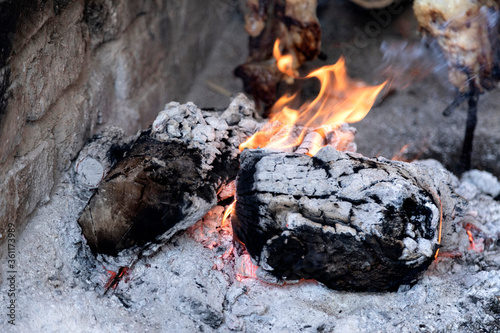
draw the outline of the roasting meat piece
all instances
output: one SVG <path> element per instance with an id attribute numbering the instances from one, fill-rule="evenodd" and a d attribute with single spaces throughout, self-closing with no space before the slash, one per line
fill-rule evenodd
<path id="1" fill-rule="evenodd" d="M 267 18 L 267 12 L 265 6 L 260 6 L 259 0 L 247 0 L 241 8 L 244 14 L 245 20 L 245 29 L 250 37 L 256 37 L 260 35 L 265 27 Z"/>
<path id="2" fill-rule="evenodd" d="M 245 28 L 249 36 L 249 55 L 246 63 L 237 67 L 234 74 L 243 80 L 245 91 L 250 94 L 265 111 L 277 100 L 277 84 L 287 76 L 279 71 L 273 58 L 273 47 L 276 39 L 280 38 L 280 49 L 283 54 L 292 54 L 294 59 L 293 70 L 297 70 L 305 61 L 312 60 L 320 53 L 321 33 L 319 22 L 316 16 L 317 0 L 247 0 L 242 7 L 245 18 Z"/>
<path id="3" fill-rule="evenodd" d="M 234 72 L 236 76 L 240 77 L 243 81 L 245 91 L 251 93 L 255 100 L 262 103 L 266 106 L 272 106 L 276 100 L 278 83 L 281 81 L 284 74 L 280 72 L 276 64 L 276 62 L 272 60 L 257 62 L 251 62 L 243 64 L 237 67 Z"/>
<path id="4" fill-rule="evenodd" d="M 286 32 L 285 36 L 281 36 L 282 43 L 287 51 L 293 54 L 298 61 L 297 68 L 306 61 L 314 59 L 320 52 L 321 36 L 321 31 L 318 19 L 316 15 L 317 0 L 287 0 L 283 2 L 277 1 L 276 10 L 276 15 L 281 22 L 286 26 Z"/>
<path id="5" fill-rule="evenodd" d="M 415 0 L 414 5 L 414 12 L 422 31 L 435 38 L 442 49 L 449 65 L 449 78 L 452 83 L 463 94 L 480 93 L 494 88 L 500 78 L 500 70 L 499 63 L 500 57 L 498 20 L 499 16 L 499 0 Z"/>

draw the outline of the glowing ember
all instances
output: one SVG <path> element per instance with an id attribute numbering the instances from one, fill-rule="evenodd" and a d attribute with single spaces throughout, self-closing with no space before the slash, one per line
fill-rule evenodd
<path id="1" fill-rule="evenodd" d="M 457 250 L 453 250 L 455 251 L 449 251 L 443 252 L 445 251 L 439 252 L 439 256 L 438 254 L 437 258 L 461 258 L 463 255 L 463 253 Z"/>
<path id="2" fill-rule="evenodd" d="M 470 245 L 468 249 L 468 250 L 472 250 L 478 252 L 483 252 L 484 250 L 484 239 L 478 236 L 482 232 L 479 228 L 474 225 L 470 223 L 466 223 L 464 228 L 465 228 L 469 241 Z"/>
<path id="3" fill-rule="evenodd" d="M 105 294 L 111 289 L 115 290 L 117 287 L 119 283 L 129 272 L 129 267 L 120 267 L 118 271 L 118 272 L 111 271 L 106 269 L 109 274 L 111 275 L 105 285 Z"/>
<path id="4" fill-rule="evenodd" d="M 242 279 L 247 278 L 257 278 L 256 274 L 258 267 L 251 262 L 250 256 L 245 250 L 241 255 L 236 258 L 235 266 L 236 272 L 236 278 L 238 281 L 242 281 Z"/>
<path id="5" fill-rule="evenodd" d="M 470 230 L 466 230 L 466 232 L 468 236 L 470 244 L 469 250 L 476 250 L 474 242 L 474 238 L 471 231 Z"/>
<path id="6" fill-rule="evenodd" d="M 213 269 L 224 270 L 234 266 L 235 278 L 240 281 L 245 278 L 256 278 L 256 271 L 258 267 L 252 264 L 248 253 L 243 245 L 234 246 L 233 239 L 233 233 L 230 218 L 235 206 L 236 201 L 224 208 L 221 206 L 216 206 L 194 225 L 187 230 L 193 239 L 194 239 L 205 247 L 215 252 Z M 220 193 L 226 192 L 229 195 L 234 196 L 235 192 L 235 188 L 234 181 L 223 186 L 224 188 L 220 189 Z"/>
<path id="7" fill-rule="evenodd" d="M 438 244 L 441 244 L 442 231 L 443 213 L 443 208 L 441 198 L 435 192 L 431 191 L 432 193 L 439 203 L 440 218 L 439 222 L 438 237 Z M 434 258 L 435 259 L 438 257 L 440 248 L 439 250 L 439 247 L 436 251 Z"/>
<path id="8" fill-rule="evenodd" d="M 260 131 L 255 134 L 239 146 L 240 150 L 247 148 L 253 149 L 263 147 L 282 150 L 286 150 L 290 147 L 297 147 L 309 136 L 310 145 L 307 154 L 312 156 L 327 143 L 326 137 L 344 123 L 352 123 L 362 120 L 369 111 L 386 83 L 376 86 L 369 86 L 361 82 L 354 81 L 347 76 L 344 58 L 341 57 L 336 64 L 323 67 L 311 73 L 304 78 L 317 78 L 321 84 L 320 92 L 314 100 L 303 104 L 295 110 L 292 106 L 298 104 L 298 94 L 282 96 L 272 108 L 270 122 Z M 275 55 L 279 69 L 284 73 L 291 76 L 296 76 L 293 70 L 293 58 L 281 55 L 279 51 L 279 41 L 275 45 Z"/>
<path id="9" fill-rule="evenodd" d="M 236 188 L 235 182 L 234 180 L 229 183 L 222 185 L 218 190 L 217 195 L 218 201 L 222 201 L 235 196 Z"/>

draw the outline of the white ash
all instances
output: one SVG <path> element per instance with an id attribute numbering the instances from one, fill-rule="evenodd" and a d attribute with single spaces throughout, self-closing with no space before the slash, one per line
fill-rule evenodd
<path id="1" fill-rule="evenodd" d="M 472 170 L 463 174 L 462 179 L 463 183 L 462 186 L 466 186 L 470 188 L 470 192 L 474 193 L 474 194 L 483 192 L 483 193 L 495 198 L 500 194 L 500 183 L 498 179 L 491 174 L 487 172 L 478 170 Z M 464 195 L 468 195 L 465 192 Z"/>
<path id="2" fill-rule="evenodd" d="M 85 188 L 92 189 L 97 188 L 99 183 L 109 171 L 112 165 L 109 155 L 113 145 L 123 145 L 124 141 L 123 137 L 124 133 L 122 129 L 117 127 L 109 127 L 93 137 L 91 141 L 81 150 L 74 165 L 75 183 Z"/>
<path id="3" fill-rule="evenodd" d="M 227 109 L 221 113 L 201 110 L 191 102 L 185 104 L 181 104 L 177 102 L 171 102 L 166 105 L 164 110 L 160 112 L 152 125 L 152 129 L 151 136 L 158 140 L 165 142 L 174 140 L 178 140 L 189 144 L 190 147 L 199 148 L 203 155 L 204 159 L 202 164 L 209 172 L 217 155 L 221 155 L 223 150 L 230 151 L 230 156 L 234 157 L 239 154 L 238 146 L 250 135 L 253 133 L 257 125 L 255 120 L 252 115 L 255 108 L 253 103 L 242 94 L 235 96 Z"/>
<path id="4" fill-rule="evenodd" d="M 8 316 L 0 315 L 0 324 L 5 332 L 232 332 L 430 332 L 494 332 L 500 330 L 500 252 L 499 248 L 500 222 L 500 203 L 493 198 L 498 182 L 483 182 L 485 173 L 472 172 L 466 175 L 456 189 L 463 196 L 469 198 L 469 206 L 462 226 L 458 225 L 453 235 L 443 235 L 453 238 L 448 252 L 443 251 L 416 285 L 403 287 L 395 293 L 357 293 L 333 291 L 313 281 L 281 286 L 270 285 L 255 279 L 235 280 L 235 268 L 228 264 L 222 271 L 213 266 L 220 256 L 217 248 L 210 249 L 197 242 L 186 232 L 180 233 L 162 247 L 162 251 L 137 263 L 129 276 L 130 282 L 122 281 L 116 290 L 103 295 L 105 283 L 109 276 L 104 267 L 115 272 L 119 266 L 127 265 L 130 258 L 100 256 L 96 260 L 85 245 L 77 220 L 89 196 L 88 188 L 76 183 L 73 170 L 57 186 L 48 203 L 36 210 L 24 231 L 17 236 L 16 326 L 8 325 Z M 484 252 L 471 251 L 464 223 L 471 223 L 483 231 L 476 236 L 484 239 Z M 4 305 L 7 301 L 6 256 L 3 256 L 1 296 Z"/>

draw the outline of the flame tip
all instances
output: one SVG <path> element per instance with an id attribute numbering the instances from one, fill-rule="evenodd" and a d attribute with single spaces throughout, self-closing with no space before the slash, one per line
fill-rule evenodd
<path id="1" fill-rule="evenodd" d="M 372 107 L 378 95 L 387 84 L 388 80 L 377 86 L 369 86 L 363 82 L 350 79 L 347 75 L 345 56 L 341 55 L 335 64 L 324 66 L 309 73 L 305 78 L 317 78 L 321 83 L 320 92 L 314 100 L 303 104 L 299 108 L 295 109 L 291 106 L 298 101 L 298 91 L 291 95 L 287 93 L 277 100 L 271 109 L 270 125 L 263 128 L 240 145 L 240 152 L 247 148 L 254 149 L 259 147 L 280 148 L 285 149 L 298 146 L 307 134 L 303 128 L 315 128 L 320 126 L 337 124 L 346 122 L 351 123 L 358 122 L 364 118 Z M 281 41 L 278 37 L 274 43 L 273 54 L 276 59 L 277 65 L 281 72 L 290 76 L 297 77 L 293 55 L 289 54 L 283 55 L 280 49 Z M 319 143 L 319 146 L 308 150 L 307 154 L 317 151 L 323 146 Z"/>

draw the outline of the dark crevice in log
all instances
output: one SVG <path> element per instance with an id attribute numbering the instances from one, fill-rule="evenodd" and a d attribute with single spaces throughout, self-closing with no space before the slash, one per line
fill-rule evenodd
<path id="1" fill-rule="evenodd" d="M 331 177 L 332 177 L 332 175 L 330 170 L 328 167 L 327 163 L 326 163 L 323 161 L 318 159 L 313 156 L 312 158 L 313 164 L 316 168 L 320 168 L 325 171 L 328 176 Z"/>

